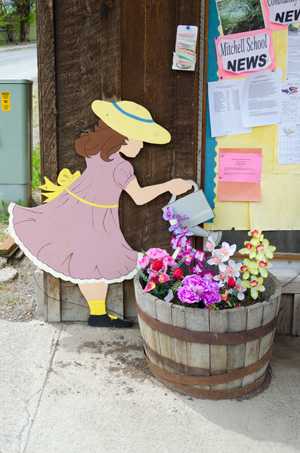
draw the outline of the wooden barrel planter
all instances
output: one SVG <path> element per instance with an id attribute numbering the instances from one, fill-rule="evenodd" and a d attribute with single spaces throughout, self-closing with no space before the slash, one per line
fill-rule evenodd
<path id="1" fill-rule="evenodd" d="M 265 380 L 269 362 L 272 352 L 274 335 L 280 303 L 281 287 L 277 279 L 270 274 L 264 282 L 266 289 L 264 302 L 247 307 L 241 307 L 229 310 L 216 311 L 186 307 L 166 302 L 143 292 L 138 274 L 134 279 L 137 313 L 147 361 L 152 372 L 158 380 L 175 390 L 188 395 L 202 398 L 215 399 L 222 399 L 242 396 L 258 388 Z"/>

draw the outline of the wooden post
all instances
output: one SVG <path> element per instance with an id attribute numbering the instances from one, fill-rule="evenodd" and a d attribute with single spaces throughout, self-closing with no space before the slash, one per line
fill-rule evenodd
<path id="1" fill-rule="evenodd" d="M 39 96 L 39 117 L 41 164 L 42 176 L 46 175 L 51 180 L 56 181 L 58 174 L 57 115 L 57 96 L 56 73 L 55 35 L 54 12 L 54 7 L 53 0 L 45 2 L 37 2 L 37 41 Z M 45 310 L 44 317 L 48 322 L 61 320 L 59 303 L 54 301 L 47 296 L 45 299 Z M 48 296 L 60 299 L 60 285 L 59 280 L 54 278 L 49 273 L 44 273 L 44 287 Z"/>

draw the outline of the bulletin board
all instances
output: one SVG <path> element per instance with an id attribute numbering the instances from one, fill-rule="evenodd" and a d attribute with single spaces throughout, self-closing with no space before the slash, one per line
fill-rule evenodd
<path id="1" fill-rule="evenodd" d="M 235 134 L 228 134 L 212 137 L 212 127 L 208 103 L 206 125 L 205 173 L 204 190 L 207 198 L 215 213 L 215 218 L 204 225 L 207 230 L 248 230 L 259 226 L 265 231 L 288 232 L 294 231 L 299 240 L 300 220 L 300 165 L 298 149 L 300 145 L 300 111 L 294 110 L 295 118 L 289 118 L 294 127 L 283 128 L 282 117 L 279 112 L 279 122 L 272 124 L 252 127 L 251 133 Z M 300 1 L 296 1 L 290 11 L 277 12 L 277 20 L 288 23 L 270 23 L 271 15 L 266 0 L 209 0 L 208 54 L 207 82 L 219 82 L 224 85 L 231 80 L 245 79 L 251 74 L 276 73 L 280 79 L 280 96 L 283 89 L 281 82 L 291 82 L 288 87 L 300 92 L 300 75 L 297 80 L 292 72 L 292 65 L 297 64 L 297 57 L 289 67 L 289 80 L 286 79 L 289 59 L 292 54 L 288 33 L 294 38 L 299 33 L 297 29 L 298 25 L 292 22 L 297 16 L 300 23 Z M 262 167 L 258 185 L 259 200 L 251 201 L 251 196 L 243 201 L 236 201 L 233 195 L 239 192 L 239 186 L 231 185 L 224 196 L 223 187 L 220 183 L 220 172 L 219 163 L 223 156 L 223 151 L 238 152 L 250 150 L 262 154 Z M 244 35 L 253 40 L 250 34 L 265 33 L 266 39 L 270 37 L 270 53 L 274 52 L 268 67 L 258 72 L 256 70 L 240 73 L 224 72 L 217 55 L 216 42 L 223 37 L 234 40 L 235 47 L 231 47 L 232 51 L 240 51 L 238 38 Z M 252 2 L 260 3 L 264 18 L 264 24 L 257 22 L 254 26 L 254 30 L 240 32 L 243 26 L 235 28 L 243 12 L 239 7 L 253 7 Z M 299 140 L 294 139 L 295 147 L 290 148 L 292 155 L 285 158 L 283 138 L 291 139 L 287 134 L 299 134 Z M 225 14 L 220 21 L 220 5 L 232 20 L 228 27 Z M 282 101 L 278 100 L 278 104 L 281 112 Z M 299 58 L 299 68 L 295 69 L 300 74 L 300 55 Z M 289 91 L 286 95 L 294 94 Z M 255 155 L 253 162 L 257 162 Z"/>

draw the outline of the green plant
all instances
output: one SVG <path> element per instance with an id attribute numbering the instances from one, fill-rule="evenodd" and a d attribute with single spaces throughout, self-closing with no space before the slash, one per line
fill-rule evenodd
<path id="1" fill-rule="evenodd" d="M 15 304 L 16 301 L 15 296 L 9 297 L 11 296 L 6 296 L 6 299 L 7 303 L 11 304 L 11 305 Z"/>
<path id="2" fill-rule="evenodd" d="M 39 143 L 34 147 L 33 152 L 32 160 L 33 170 L 32 185 L 32 189 L 38 189 L 38 188 L 41 184 L 41 172 L 40 153 L 40 145 Z"/>
<path id="3" fill-rule="evenodd" d="M 8 208 L 8 203 L 4 202 L 3 198 L 2 200 L 1 198 L 2 211 L 0 215 L 0 224 L 7 224 L 8 222 L 9 217 Z"/>
<path id="4" fill-rule="evenodd" d="M 2 211 L 0 214 L 0 224 L 4 224 L 6 225 L 8 224 L 9 216 L 8 208 L 9 204 L 7 203 L 2 199 L 1 198 Z M 23 201 L 19 199 L 20 200 L 16 201 L 16 204 L 22 206 L 26 206 L 26 201 Z"/>

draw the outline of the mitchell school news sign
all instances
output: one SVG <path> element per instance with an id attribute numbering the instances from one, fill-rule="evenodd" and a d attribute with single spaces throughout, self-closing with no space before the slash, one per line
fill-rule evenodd
<path id="1" fill-rule="evenodd" d="M 233 74 L 240 75 L 255 72 L 266 69 L 275 69 L 273 45 L 271 34 L 265 30 L 261 32 L 251 32 L 233 35 L 226 37 L 220 37 L 216 39 L 216 48 L 217 52 L 220 78 L 226 78 L 233 77 Z"/>

